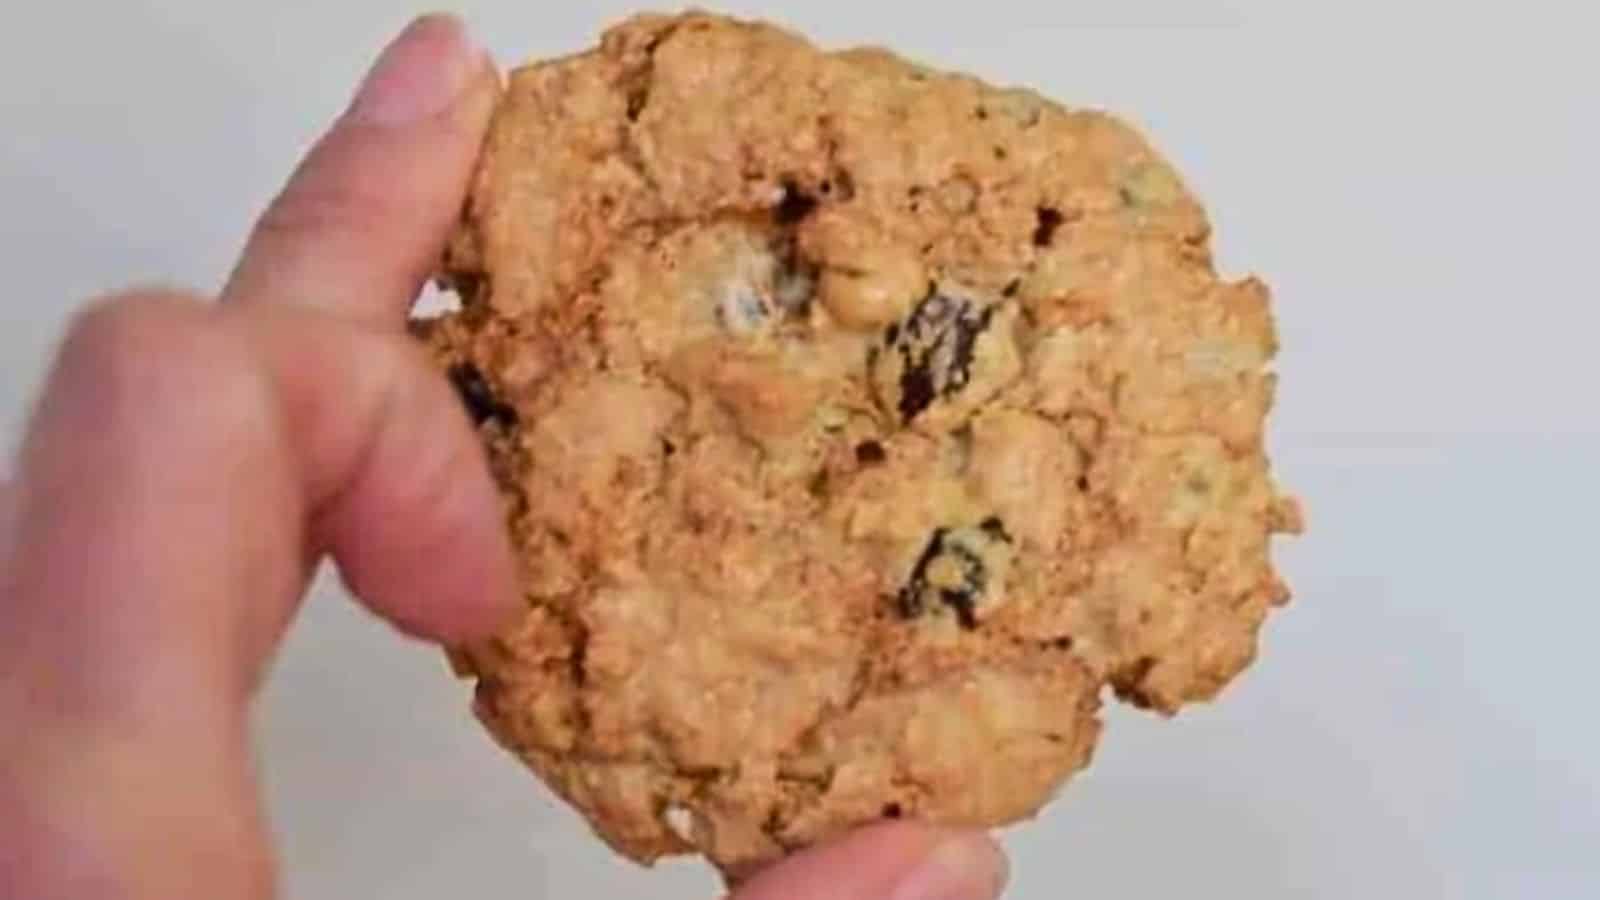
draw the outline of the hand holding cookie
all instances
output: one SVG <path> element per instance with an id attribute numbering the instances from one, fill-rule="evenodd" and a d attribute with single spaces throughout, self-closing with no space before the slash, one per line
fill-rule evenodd
<path id="1" fill-rule="evenodd" d="M 479 439 L 450 384 L 405 332 L 406 313 L 455 227 L 500 87 L 492 65 L 452 19 L 430 18 L 413 25 L 384 55 L 349 110 L 313 152 L 265 217 L 218 302 L 167 291 L 134 292 L 103 302 L 79 319 L 63 346 L 20 455 L 16 482 L 0 496 L 0 896 L 261 899 L 273 894 L 273 864 L 253 773 L 248 733 L 250 701 L 318 559 L 330 554 L 364 604 L 408 634 L 453 646 L 491 635 L 521 613 L 515 558 Z M 739 900 L 993 898 L 1005 876 L 999 850 L 981 834 L 902 822 L 877 826 L 789 858 L 742 883 Z"/>

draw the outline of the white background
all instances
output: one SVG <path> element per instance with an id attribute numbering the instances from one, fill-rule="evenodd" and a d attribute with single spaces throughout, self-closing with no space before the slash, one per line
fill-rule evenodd
<path id="1" fill-rule="evenodd" d="M 1583 12 L 1469 12 L 1464 6 L 1181 2 L 793 2 L 728 6 L 791 22 L 826 43 L 886 42 L 916 57 L 1127 114 L 1173 157 L 1212 210 L 1225 270 L 1261 274 L 1275 287 L 1285 352 L 1272 450 L 1284 480 L 1308 501 L 1311 533 L 1281 548 L 1297 600 L 1268 627 L 1262 660 L 1218 704 L 1164 723 L 1117 711 L 1093 766 L 1040 821 L 1007 834 L 1018 868 L 1012 898 L 1575 898 L 1600 896 L 1600 708 L 1597 704 L 1600 392 L 1598 72 Z M 416 10 L 401 0 L 256 3 L 231 0 L 18 1 L 0 17 L 0 427 L 13 443 L 54 339 L 82 298 L 133 280 L 216 286 L 255 214 L 388 36 Z M 693 863 L 644 872 L 615 860 L 477 729 L 440 658 L 369 623 L 325 583 L 310 602 L 261 708 L 261 746 L 291 898 L 709 898 L 715 883 Z M 505 63 L 583 47 L 624 5 L 481 1 L 457 3 Z"/>

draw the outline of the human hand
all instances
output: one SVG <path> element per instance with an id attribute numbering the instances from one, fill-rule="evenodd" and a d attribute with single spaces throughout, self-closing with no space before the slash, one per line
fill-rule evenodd
<path id="1" fill-rule="evenodd" d="M 480 447 L 446 382 L 428 367 L 402 329 L 407 312 L 454 223 L 499 86 L 493 65 L 452 18 L 432 17 L 415 23 L 384 55 L 346 113 L 311 153 L 258 226 L 218 301 L 170 291 L 140 291 L 104 300 L 74 321 L 23 441 L 15 482 L 0 489 L 0 896 L 40 898 L 269 898 L 274 870 L 250 755 L 248 706 L 317 561 L 330 555 L 364 605 L 414 638 L 447 643 L 489 634 L 517 609 L 511 553 Z M 1004 859 L 984 835 L 895 822 L 792 858 L 740 886 L 736 900 L 990 900 L 1004 881 Z"/>

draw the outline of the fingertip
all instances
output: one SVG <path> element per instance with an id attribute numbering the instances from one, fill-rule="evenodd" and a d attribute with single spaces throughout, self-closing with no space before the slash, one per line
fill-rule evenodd
<path id="1" fill-rule="evenodd" d="M 935 845 L 929 853 L 898 880 L 889 900 L 994 900 L 1000 896 L 1009 879 L 1009 861 L 996 841 L 980 832 L 956 832 L 946 836 Z"/>
<path id="2" fill-rule="evenodd" d="M 952 829 L 907 821 L 873 825 L 828 844 L 797 854 L 739 884 L 729 900 L 903 900 L 996 900 L 1009 879 L 1009 864 L 999 845 L 984 832 Z"/>
<path id="3" fill-rule="evenodd" d="M 463 18 L 451 13 L 430 13 L 413 20 L 381 53 L 355 93 L 347 116 L 351 122 L 372 125 L 404 125 L 441 114 L 450 109 L 465 92 L 473 88 L 492 64 L 485 48 L 475 40 Z"/>
<path id="4" fill-rule="evenodd" d="M 257 223 L 222 295 L 225 304 L 311 307 L 393 331 L 400 329 L 419 289 L 434 268 L 457 221 L 500 93 L 500 76 L 488 52 L 470 35 L 460 17 L 441 13 L 416 19 L 380 54 L 337 122 L 317 143 Z"/>

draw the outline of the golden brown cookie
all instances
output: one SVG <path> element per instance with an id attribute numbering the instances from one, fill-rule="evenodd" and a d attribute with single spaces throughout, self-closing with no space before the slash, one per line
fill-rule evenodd
<path id="1" fill-rule="evenodd" d="M 446 267 L 463 309 L 417 326 L 479 424 L 500 483 L 526 586 L 527 616 L 494 640 L 456 653 L 486 727 L 577 808 L 612 846 L 637 861 L 696 851 L 733 873 L 883 816 L 990 826 L 1030 817 L 1092 754 L 1104 691 L 1164 713 L 1213 696 L 1252 660 L 1262 619 L 1289 594 L 1269 562 L 1270 535 L 1298 529 L 1298 509 L 1275 489 L 1262 445 L 1276 348 L 1267 290 L 1259 280 L 1222 281 L 1212 267 L 1205 214 L 1170 167 L 1131 128 L 1100 112 L 1065 109 L 1031 93 L 923 68 L 875 48 L 824 53 L 782 29 L 702 14 L 631 19 L 586 53 L 525 67 L 512 75 Z"/>

